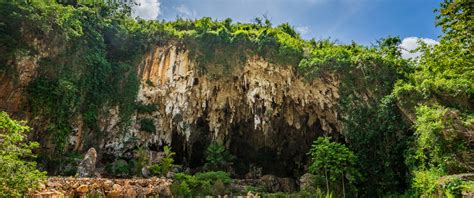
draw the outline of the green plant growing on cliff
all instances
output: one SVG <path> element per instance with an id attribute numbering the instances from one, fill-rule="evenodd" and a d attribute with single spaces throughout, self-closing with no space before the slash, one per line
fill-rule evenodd
<path id="1" fill-rule="evenodd" d="M 343 191 L 343 195 L 345 198 L 345 181 L 348 180 L 349 184 L 352 184 L 359 175 L 359 173 L 355 167 L 356 163 L 356 156 L 345 146 L 341 144 L 335 142 L 331 142 L 331 139 L 327 137 L 320 137 L 314 141 L 310 150 L 309 154 L 311 158 L 312 162 L 310 165 L 309 170 L 312 174 L 318 174 L 323 173 L 326 179 L 326 192 L 330 192 L 329 181 L 336 181 L 338 177 L 340 177 Z"/>
<path id="2" fill-rule="evenodd" d="M 412 118 L 414 133 L 413 140 L 407 152 L 406 163 L 411 173 L 411 187 L 417 196 L 435 196 L 438 179 L 451 175 L 473 172 L 472 162 L 474 158 L 472 154 L 473 147 L 472 142 L 472 132 L 474 128 L 474 113 L 472 104 L 474 93 L 474 69 L 473 36 L 474 28 L 472 17 L 473 10 L 472 1 L 468 0 L 446 0 L 441 2 L 436 19 L 436 25 L 442 28 L 444 34 L 437 45 L 431 46 L 421 42 L 419 50 L 421 54 L 412 72 L 406 75 L 406 79 L 398 81 L 393 90 L 393 94 L 397 99 L 402 110 Z"/>
<path id="3" fill-rule="evenodd" d="M 0 197 L 20 197 L 26 193 L 33 190 L 38 187 L 41 182 L 45 179 L 46 173 L 36 169 L 36 162 L 32 161 L 36 156 L 32 153 L 32 149 L 36 148 L 40 145 L 36 142 L 29 142 L 26 138 L 26 133 L 31 129 L 22 122 L 16 121 L 10 118 L 8 114 L 4 112 L 0 112 Z"/>
<path id="4" fill-rule="evenodd" d="M 230 154 L 226 148 L 222 145 L 217 143 L 211 143 L 207 149 L 205 155 L 206 153 L 206 162 L 204 166 L 205 169 L 216 171 L 219 170 L 225 170 L 230 166 L 232 165 L 232 161 L 234 160 L 234 156 Z"/>
<path id="5" fill-rule="evenodd" d="M 140 121 L 140 130 L 150 133 L 155 133 L 156 131 L 156 129 L 153 119 L 145 118 L 141 120 Z"/>

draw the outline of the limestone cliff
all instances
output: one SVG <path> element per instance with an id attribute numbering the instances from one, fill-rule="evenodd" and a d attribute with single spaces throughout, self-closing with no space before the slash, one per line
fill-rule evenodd
<path id="1" fill-rule="evenodd" d="M 184 47 L 170 44 L 163 46 L 159 46 L 148 52 L 138 70 L 141 82 L 136 101 L 141 104 L 157 106 L 156 110 L 144 113 L 136 112 L 132 118 L 132 125 L 126 133 L 117 133 L 118 113 L 112 108 L 101 126 L 107 135 L 103 146 L 108 154 L 123 155 L 138 145 L 144 145 L 157 148 L 165 144 L 171 144 L 181 158 L 180 160 L 186 159 L 190 165 L 200 164 L 203 159 L 203 151 L 212 140 L 223 143 L 241 159 L 272 169 L 285 169 L 276 171 L 285 174 L 301 163 L 312 141 L 317 134 L 338 132 L 340 125 L 337 119 L 336 107 L 338 96 L 338 80 L 332 75 L 308 83 L 298 76 L 292 67 L 272 64 L 258 57 L 249 58 L 243 67 L 237 67 L 228 77 L 217 79 L 198 74 L 196 62 L 189 58 L 189 51 Z M 152 120 L 157 132 L 152 133 L 141 130 L 140 121 L 144 119 Z M 258 157 L 266 154 L 270 159 L 259 162 Z M 267 166 L 272 163 L 280 163 L 285 166 Z"/>
<path id="2" fill-rule="evenodd" d="M 136 111 L 131 118 L 131 125 L 125 130 L 121 130 L 119 124 L 119 108 L 115 106 L 105 107 L 99 118 L 99 127 L 103 135 L 97 146 L 100 153 L 120 157 L 130 157 L 133 150 L 142 145 L 157 151 L 165 144 L 172 145 L 177 152 L 180 162 L 192 166 L 196 166 L 203 163 L 204 149 L 213 141 L 223 143 L 247 166 L 265 167 L 264 171 L 286 175 L 295 170 L 302 170 L 306 153 L 316 134 L 333 133 L 340 131 L 336 106 L 338 99 L 338 82 L 337 77 L 329 75 L 311 82 L 307 82 L 298 76 L 293 67 L 273 64 L 257 56 L 250 57 L 243 66 L 236 66 L 232 72 L 224 77 L 217 78 L 204 74 L 199 74 L 196 61 L 189 57 L 189 51 L 185 46 L 176 44 L 168 44 L 161 46 L 157 46 L 146 54 L 137 69 L 140 82 L 136 103 L 156 107 L 152 111 L 144 112 Z M 21 112 L 19 107 L 28 105 L 21 99 L 25 96 L 24 89 L 35 75 L 37 65 L 34 58 L 25 59 L 17 63 L 16 71 L 19 75 L 18 81 L 2 76 L 1 93 L 2 109 L 15 113 Z M 84 146 L 91 138 L 84 138 L 94 132 L 86 130 L 83 117 L 78 114 L 71 121 L 73 128 L 68 139 L 67 150 L 82 152 L 88 148 Z M 152 120 L 154 132 L 142 131 L 141 121 L 145 119 Z M 40 134 L 44 120 L 36 122 L 32 120 Z M 41 140 L 47 147 L 52 141 Z M 244 167 L 241 171 L 242 175 L 248 167 Z"/>

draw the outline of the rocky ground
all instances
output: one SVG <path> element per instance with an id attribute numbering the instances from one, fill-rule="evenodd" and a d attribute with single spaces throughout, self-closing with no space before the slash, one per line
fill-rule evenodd
<path id="1" fill-rule="evenodd" d="M 50 177 L 47 181 L 39 190 L 31 194 L 29 197 L 39 198 L 74 197 L 147 197 L 151 196 L 156 197 L 171 197 L 171 192 L 170 187 L 173 182 L 169 179 L 152 177 L 154 178 L 142 179 L 118 179 L 96 178 L 77 178 L 69 177 L 65 178 L 57 177 Z"/>

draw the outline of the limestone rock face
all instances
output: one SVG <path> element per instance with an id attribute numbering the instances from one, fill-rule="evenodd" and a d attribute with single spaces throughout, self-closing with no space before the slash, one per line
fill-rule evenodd
<path id="1" fill-rule="evenodd" d="M 300 175 L 304 172 L 304 164 L 307 159 L 306 153 L 315 137 L 322 134 L 338 134 L 341 128 L 336 106 L 339 98 L 339 80 L 336 74 L 326 74 L 310 82 L 303 79 L 293 66 L 275 64 L 257 56 L 251 56 L 237 65 L 230 65 L 228 70 L 224 71 L 222 65 L 199 65 L 184 45 L 171 42 L 155 47 L 145 54 L 141 64 L 137 65 L 137 76 L 140 82 L 135 104 L 152 108 L 148 111 L 135 110 L 127 123 L 128 127 L 124 129 L 119 105 L 111 103 L 103 106 L 99 111 L 97 129 L 93 130 L 88 129 L 84 117 L 79 113 L 71 116 L 71 129 L 65 151 L 83 152 L 86 146 L 93 146 L 103 154 L 117 158 L 131 159 L 135 148 L 144 147 L 157 151 L 165 144 L 171 145 L 176 155 L 176 162 L 188 166 L 202 164 L 205 148 L 213 141 L 221 143 L 244 164 L 257 164 L 262 170 L 262 174 L 274 174 L 280 177 Z M 38 51 L 45 51 L 37 57 L 25 57 L 17 60 L 17 71 L 20 81 L 16 81 L 0 73 L 0 109 L 18 113 L 18 106 L 25 106 L 23 89 L 35 78 L 38 68 L 37 59 L 54 55 L 59 49 Z M 42 140 L 40 136 L 49 124 L 47 119 L 35 117 L 26 112 L 24 118 L 40 126 L 33 126 L 35 135 L 45 150 L 53 148 L 51 139 Z M 78 171 L 82 177 L 90 177 L 96 159 L 86 157 Z M 245 175 L 252 167 L 242 167 L 241 170 L 235 170 L 237 174 Z M 150 132 L 142 130 L 143 121 L 155 129 Z M 96 133 L 100 133 L 100 138 L 95 138 Z"/>
<path id="2" fill-rule="evenodd" d="M 90 148 L 86 154 L 84 158 L 79 165 L 77 170 L 79 174 L 80 177 L 93 177 L 95 174 L 95 169 L 97 158 L 97 153 L 95 149 L 94 148 Z"/>
<path id="3" fill-rule="evenodd" d="M 306 158 L 305 154 L 316 136 L 325 133 L 337 133 L 341 129 L 336 108 L 339 82 L 337 77 L 329 74 L 310 82 L 305 81 L 292 66 L 273 64 L 259 57 L 250 57 L 244 65 L 235 65 L 229 73 L 216 77 L 210 74 L 200 73 L 199 65 L 190 58 L 188 50 L 182 46 L 170 44 L 165 46 L 158 46 L 147 54 L 138 69 L 138 74 L 141 80 L 136 102 L 142 105 L 153 106 L 156 110 L 149 112 L 137 112 L 131 119 L 132 123 L 127 133 L 117 133 L 118 114 L 113 109 L 102 126 L 108 136 L 103 144 L 105 152 L 121 157 L 137 145 L 147 145 L 153 147 L 159 147 L 165 144 L 171 145 L 179 158 L 186 158 L 186 164 L 200 163 L 206 146 L 213 140 L 222 143 L 240 159 L 250 162 L 261 159 L 263 155 L 273 159 L 278 165 L 271 162 L 263 162 L 264 174 L 279 172 L 283 175 L 293 174 L 287 171 L 303 165 L 297 164 Z M 141 120 L 151 120 L 156 130 L 152 133 L 141 130 Z M 205 70 L 212 71 L 214 65 L 208 65 Z M 133 140 L 136 144 L 126 144 Z M 269 170 L 270 165 L 275 170 Z"/>

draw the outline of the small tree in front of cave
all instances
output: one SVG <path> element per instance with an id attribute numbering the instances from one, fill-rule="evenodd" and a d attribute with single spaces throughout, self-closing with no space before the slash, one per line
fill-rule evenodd
<path id="1" fill-rule="evenodd" d="M 41 181 L 45 179 L 46 173 L 36 169 L 36 163 L 32 160 L 36 157 L 31 151 L 40 145 L 36 142 L 28 141 L 26 138 L 26 133 L 31 129 L 23 122 L 15 121 L 9 117 L 7 113 L 3 112 L 0 112 L 0 197 L 22 197 L 22 196 L 38 187 Z"/>
<path id="2" fill-rule="evenodd" d="M 310 150 L 309 154 L 311 158 L 312 162 L 308 170 L 313 174 L 318 174 L 323 173 L 325 177 L 326 181 L 326 189 L 329 194 L 329 181 L 334 182 L 340 177 L 342 185 L 343 195 L 345 198 L 345 180 L 347 179 L 349 183 L 353 183 L 355 179 L 359 174 L 356 168 L 356 157 L 353 152 L 348 149 L 345 145 L 334 142 L 333 143 L 329 137 L 320 137 L 314 141 Z"/>
<path id="3" fill-rule="evenodd" d="M 164 156 L 163 157 L 159 163 L 154 164 L 149 167 L 148 167 L 152 175 L 159 176 L 164 176 L 166 177 L 168 173 L 172 168 L 174 162 L 174 158 L 175 152 L 173 152 L 171 147 L 167 146 L 164 146 L 163 151 Z"/>
<path id="4" fill-rule="evenodd" d="M 234 156 L 229 153 L 223 145 L 216 143 L 211 143 L 207 149 L 206 152 L 206 162 L 204 166 L 205 169 L 216 171 L 221 170 L 226 170 L 231 164 L 232 166 L 232 161 L 234 160 Z"/>

